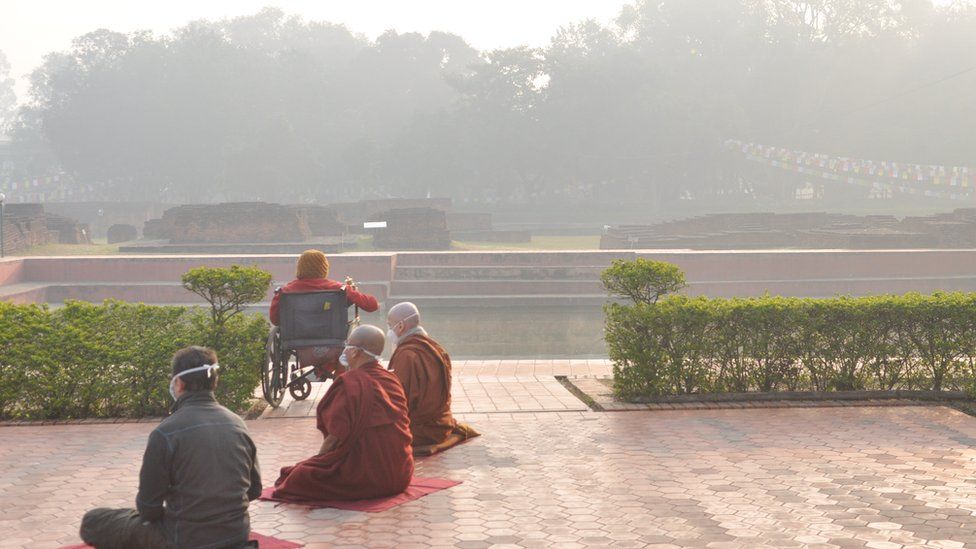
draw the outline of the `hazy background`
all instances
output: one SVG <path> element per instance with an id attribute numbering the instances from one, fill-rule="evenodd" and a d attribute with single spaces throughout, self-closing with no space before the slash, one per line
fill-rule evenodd
<path id="1" fill-rule="evenodd" d="M 976 10 L 970 2 L 935 3 L 925 0 L 671 0 L 634 2 L 278 2 L 275 8 L 262 8 L 263 2 L 174 2 L 145 6 L 123 1 L 27 2 L 5 0 L 0 17 L 0 91 L 0 108 L 15 160 L 4 176 L 9 180 L 59 175 L 95 189 L 97 200 L 157 200 L 168 203 L 249 200 L 326 203 L 376 197 L 450 196 L 457 204 L 494 209 L 553 207 L 560 215 L 653 219 L 677 208 L 689 211 L 792 208 L 798 190 L 811 181 L 749 164 L 722 145 L 728 138 L 844 157 L 947 166 L 973 166 L 976 75 Z M 835 209 L 867 204 L 908 209 L 920 201 L 893 196 L 880 202 L 866 190 L 833 185 L 808 207 Z"/>
<path id="2" fill-rule="evenodd" d="M 428 33 L 435 30 L 448 31 L 462 36 L 475 48 L 486 50 L 523 45 L 544 46 L 560 26 L 588 18 L 610 20 L 618 14 L 624 2 L 617 0 L 492 0 L 424 0 L 408 1 L 386 0 L 329 1 L 313 0 L 284 0 L 270 3 L 266 0 L 170 0 L 166 2 L 135 2 L 128 0 L 45 1 L 41 0 L 2 0 L 0 4 L 0 50 L 7 53 L 12 75 L 18 79 L 16 90 L 21 99 L 26 99 L 29 73 L 40 64 L 47 53 L 68 49 L 72 39 L 100 27 L 123 32 L 150 30 L 157 34 L 164 33 L 198 19 L 216 19 L 254 14 L 270 4 L 291 14 L 345 25 L 356 32 L 373 39 L 387 30 Z"/>

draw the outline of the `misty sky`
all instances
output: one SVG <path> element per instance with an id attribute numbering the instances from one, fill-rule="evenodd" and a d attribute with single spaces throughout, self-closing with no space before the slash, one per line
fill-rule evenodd
<path id="1" fill-rule="evenodd" d="M 473 46 L 481 50 L 522 45 L 543 46 L 557 29 L 567 23 L 593 17 L 604 23 L 616 16 L 625 0 L 225 0 L 172 0 L 151 2 L 128 0 L 0 0 L 0 50 L 6 54 L 12 66 L 12 75 L 18 78 L 17 93 L 21 102 L 25 99 L 27 88 L 26 74 L 38 65 L 47 52 L 69 49 L 72 38 L 98 28 L 127 32 L 148 29 L 161 34 L 195 19 L 213 19 L 257 13 L 264 6 L 276 6 L 291 14 L 298 14 L 310 19 L 343 23 L 352 30 L 372 38 L 390 28 L 401 32 L 443 30 L 461 35 Z"/>

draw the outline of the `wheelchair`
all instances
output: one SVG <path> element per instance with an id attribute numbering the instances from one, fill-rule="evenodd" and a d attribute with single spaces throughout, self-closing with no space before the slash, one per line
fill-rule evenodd
<path id="1" fill-rule="evenodd" d="M 262 391 L 265 400 L 275 409 L 279 406 L 287 390 L 295 400 L 305 400 L 311 393 L 311 377 L 315 372 L 315 368 L 302 364 L 299 358 L 300 350 L 318 347 L 342 348 L 350 330 L 359 324 L 359 309 L 356 305 L 354 318 L 349 320 L 349 304 L 344 290 L 330 290 L 309 292 L 279 293 L 279 325 L 272 328 L 266 346 L 266 359 L 262 372 Z M 335 374 L 329 374 L 327 378 L 333 378 Z"/>

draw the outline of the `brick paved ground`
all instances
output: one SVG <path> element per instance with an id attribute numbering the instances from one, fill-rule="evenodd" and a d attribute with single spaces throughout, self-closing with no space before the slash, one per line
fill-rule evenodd
<path id="1" fill-rule="evenodd" d="M 560 384 L 553 376 L 560 375 L 571 375 L 582 380 L 609 375 L 612 371 L 609 361 L 605 360 L 462 360 L 453 362 L 452 409 L 458 413 L 480 413 L 550 411 L 581 411 L 588 408 Z M 305 401 L 295 401 L 287 393 L 279 409 L 266 409 L 264 418 L 307 417 L 315 414 L 315 405 L 327 390 L 329 382 L 312 384 L 312 393 Z"/>
<path id="2" fill-rule="evenodd" d="M 482 376 L 484 377 L 454 377 L 452 384 L 452 410 L 456 413 L 478 413 L 551 411 L 585 411 L 588 407 L 574 396 L 553 377 L 535 377 L 505 378 Z M 305 401 L 294 401 L 287 393 L 278 409 L 266 408 L 262 418 L 289 418 L 314 416 L 316 403 L 325 394 L 330 382 L 313 383 L 313 392 Z"/>
<path id="3" fill-rule="evenodd" d="M 417 474 L 464 480 L 461 485 L 377 515 L 256 503 L 252 508 L 253 525 L 258 531 L 308 543 L 309 547 L 361 546 L 558 547 L 609 545 L 624 547 L 949 547 L 976 546 L 976 481 L 976 419 L 946 408 L 854 408 L 718 410 L 608 413 L 580 412 L 464 415 L 486 435 L 419 464 Z M 73 541 L 82 512 L 93 505 L 131 505 L 148 424 L 0 427 L 0 547 L 52 547 Z M 309 455 L 319 444 L 311 418 L 250 421 L 267 478 L 272 479 L 277 468 Z"/>

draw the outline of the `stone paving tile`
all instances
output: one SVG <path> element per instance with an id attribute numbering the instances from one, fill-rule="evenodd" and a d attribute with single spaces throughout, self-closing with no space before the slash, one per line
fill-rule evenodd
<path id="1" fill-rule="evenodd" d="M 555 377 L 517 377 L 502 378 L 491 376 L 479 377 L 454 377 L 452 381 L 452 410 L 456 413 L 470 413 L 578 411 L 586 410 L 587 406 L 566 389 Z M 317 403 L 324 395 L 331 382 L 312 383 L 312 394 L 304 401 L 295 401 L 287 393 L 278 409 L 267 408 L 262 415 L 262 419 L 314 417 Z"/>
<path id="2" fill-rule="evenodd" d="M 577 379 L 584 380 L 609 375 L 611 368 L 608 360 L 465 360 L 455 361 L 453 365 L 452 409 L 459 413 L 476 413 L 583 410 L 587 407 L 555 379 L 555 375 L 571 375 Z M 314 417 L 316 403 L 325 394 L 330 382 L 312 383 L 312 393 L 305 401 L 295 401 L 287 393 L 278 409 L 266 409 L 262 418 Z"/>
<path id="3" fill-rule="evenodd" d="M 463 480 L 463 484 L 379 514 L 307 509 L 257 502 L 251 509 L 253 527 L 261 532 L 307 543 L 309 547 L 589 547 L 976 547 L 976 482 L 976 419 L 947 408 L 843 408 L 672 411 L 607 414 L 587 412 L 464 414 L 485 435 L 418 463 L 417 474 Z M 74 541 L 82 512 L 95 505 L 131 506 L 137 482 L 137 468 L 151 424 L 0 427 L 0 548 L 54 547 Z M 312 418 L 249 422 L 268 483 L 280 467 L 308 456 L 320 443 Z"/>
<path id="4" fill-rule="evenodd" d="M 561 360 L 539 359 L 520 359 L 516 360 L 454 360 L 452 364 L 454 376 L 474 376 L 533 377 L 573 375 L 578 377 L 601 376 L 607 376 L 612 374 L 612 365 L 608 359 L 569 359 Z"/>

